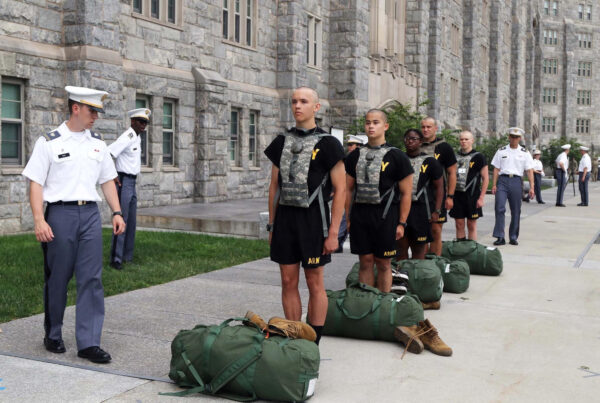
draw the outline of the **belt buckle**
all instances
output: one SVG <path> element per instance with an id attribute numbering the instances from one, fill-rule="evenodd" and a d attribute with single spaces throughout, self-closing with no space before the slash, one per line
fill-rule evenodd
<path id="1" fill-rule="evenodd" d="M 86 201 L 78 200 L 77 205 L 78 203 L 78 206 L 84 205 L 88 203 Z"/>

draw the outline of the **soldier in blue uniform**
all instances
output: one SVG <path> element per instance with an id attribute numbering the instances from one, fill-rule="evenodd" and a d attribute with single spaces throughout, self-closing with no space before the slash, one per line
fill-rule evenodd
<path id="1" fill-rule="evenodd" d="M 108 363 L 112 357 L 99 347 L 104 317 L 104 298 L 102 282 L 102 234 L 101 219 L 97 203 L 102 201 L 95 188 L 99 183 L 109 205 L 113 211 L 112 224 L 114 234 L 121 234 L 125 228 L 113 179 L 117 176 L 115 168 L 107 147 L 100 135 L 90 130 L 98 116 L 98 112 L 103 112 L 103 100 L 108 96 L 106 92 L 80 87 L 66 86 L 65 90 L 69 93 L 69 119 L 52 132 L 40 137 L 37 141 L 30 159 L 22 174 L 30 180 L 30 202 L 34 220 L 36 239 L 41 242 L 44 256 L 44 283 L 45 329 L 44 344 L 47 350 L 54 353 L 64 353 L 66 349 L 62 337 L 62 326 L 67 297 L 67 286 L 74 273 L 77 279 L 76 334 L 78 356 L 97 363 Z M 44 213 L 43 202 L 48 203 Z"/>
<path id="2" fill-rule="evenodd" d="M 557 181 L 557 186 L 556 207 L 565 207 L 563 200 L 564 192 L 568 183 L 568 169 L 569 165 L 568 156 L 571 146 L 570 144 L 566 144 L 560 147 L 564 150 L 555 160 L 555 177 Z"/>
<path id="3" fill-rule="evenodd" d="M 493 236 L 497 238 L 493 245 L 505 245 L 505 222 L 506 202 L 508 198 L 511 214 L 511 220 L 509 228 L 510 245 L 518 245 L 518 241 L 521 205 L 522 201 L 521 180 L 522 175 L 526 171 L 530 184 L 529 197 L 534 198 L 533 160 L 527 149 L 519 144 L 525 131 L 517 127 L 509 128 L 509 145 L 500 148 L 495 154 L 491 163 L 494 167 L 492 192 L 495 196 L 495 224 L 493 232 Z"/>

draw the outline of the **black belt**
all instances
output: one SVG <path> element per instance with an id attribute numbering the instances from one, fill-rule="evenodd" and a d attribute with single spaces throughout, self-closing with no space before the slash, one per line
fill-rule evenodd
<path id="1" fill-rule="evenodd" d="M 513 174 L 501 174 L 500 176 L 508 177 L 511 178 L 516 177 L 521 178 L 521 176 Z"/>
<path id="2" fill-rule="evenodd" d="M 80 205 L 78 206 L 85 205 L 96 205 L 96 201 L 85 201 L 80 200 L 76 201 L 60 201 L 49 203 L 48 202 L 48 206 L 55 205 Z"/>
<path id="3" fill-rule="evenodd" d="M 123 176 L 128 177 L 132 179 L 136 179 L 137 177 L 137 175 L 130 174 L 122 172 L 117 172 L 119 176 Z"/>

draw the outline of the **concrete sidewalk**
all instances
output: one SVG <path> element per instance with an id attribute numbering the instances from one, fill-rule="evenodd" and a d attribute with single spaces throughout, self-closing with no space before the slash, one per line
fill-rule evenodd
<path id="1" fill-rule="evenodd" d="M 444 294 L 440 311 L 426 311 L 426 315 L 438 329 L 441 337 L 455 350 L 452 357 L 439 357 L 426 351 L 419 355 L 408 354 L 400 361 L 403 348 L 394 343 L 323 337 L 320 348 L 322 360 L 314 402 L 396 402 L 400 400 L 429 402 L 548 401 L 595 401 L 600 391 L 600 243 L 596 245 L 600 224 L 600 183 L 590 183 L 591 207 L 576 207 L 579 198 L 566 191 L 566 208 L 554 207 L 554 188 L 544 191 L 545 205 L 524 202 L 519 246 L 503 246 L 504 271 L 500 277 L 472 276 L 469 290 L 463 294 Z M 176 386 L 165 382 L 169 370 L 170 342 L 180 329 L 192 328 L 196 323 L 215 324 L 230 317 L 243 316 L 248 308 L 266 317 L 281 315 L 278 265 L 263 259 L 233 267 L 107 298 L 102 346 L 113 355 L 113 362 L 107 366 L 95 365 L 77 358 L 74 335 L 74 307 L 68 308 L 65 315 L 64 337 L 68 353 L 58 355 L 45 352 L 42 343 L 43 315 L 16 320 L 0 326 L 0 401 L 170 402 L 183 399 L 159 396 L 158 392 L 178 391 Z M 343 289 L 345 276 L 357 258 L 347 252 L 335 255 L 325 271 L 326 288 Z M 479 224 L 480 243 L 492 245 L 493 197 L 488 195 L 483 217 Z M 444 228 L 444 239 L 452 239 L 454 233 L 452 221 Z M 197 395 L 186 400 L 225 401 L 220 399 Z M 303 302 L 307 302 L 308 292 L 302 280 L 301 291 Z"/>

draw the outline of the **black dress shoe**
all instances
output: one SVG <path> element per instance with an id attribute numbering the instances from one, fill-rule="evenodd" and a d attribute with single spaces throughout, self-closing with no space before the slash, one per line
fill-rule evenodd
<path id="1" fill-rule="evenodd" d="M 508 242 L 512 245 L 518 245 L 518 244 L 517 240 L 511 240 Z"/>
<path id="2" fill-rule="evenodd" d="M 122 263 L 120 262 L 114 261 L 110 263 L 110 267 L 111 267 L 118 270 L 122 270 Z"/>
<path id="3" fill-rule="evenodd" d="M 492 244 L 497 246 L 501 245 L 505 245 L 505 243 L 506 243 L 504 238 L 499 238 Z"/>
<path id="4" fill-rule="evenodd" d="M 566 207 L 566 205 L 562 204 L 556 204 L 557 207 Z"/>
<path id="5" fill-rule="evenodd" d="M 97 346 L 93 346 L 82 350 L 78 350 L 78 357 L 87 359 L 95 363 L 107 363 L 111 361 L 111 357 L 109 353 L 106 352 Z"/>
<path id="6" fill-rule="evenodd" d="M 44 343 L 46 350 L 47 350 L 54 353 L 62 353 L 66 352 L 66 348 L 65 348 L 63 340 L 61 339 L 56 340 L 45 337 L 44 339 Z"/>
<path id="7" fill-rule="evenodd" d="M 577 206 L 587 206 L 587 204 L 585 203 L 578 203 Z"/>
<path id="8" fill-rule="evenodd" d="M 545 204 L 545 202 L 543 201 L 538 201 L 538 204 Z"/>

